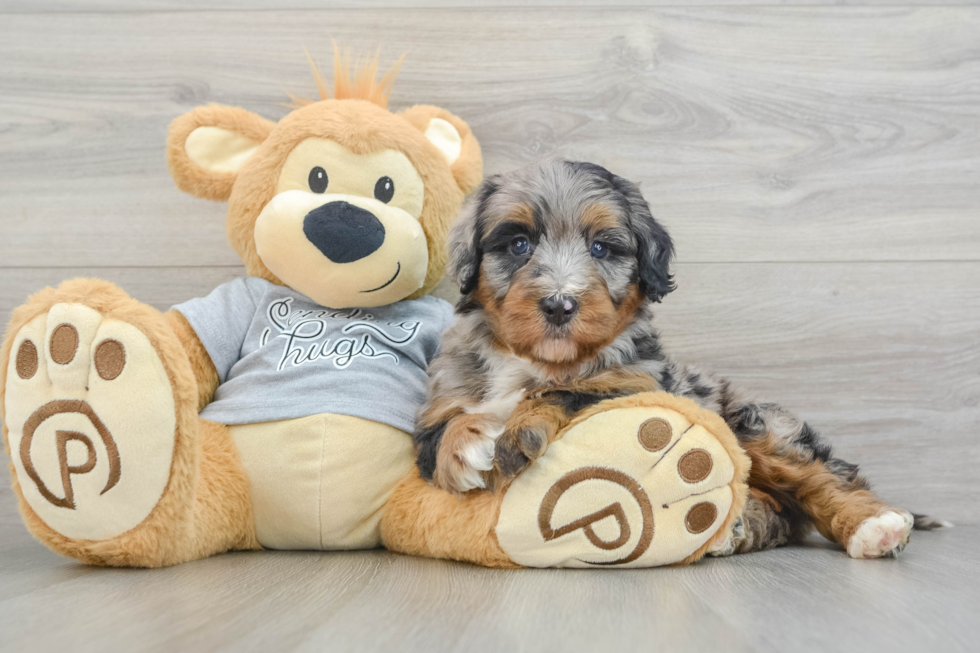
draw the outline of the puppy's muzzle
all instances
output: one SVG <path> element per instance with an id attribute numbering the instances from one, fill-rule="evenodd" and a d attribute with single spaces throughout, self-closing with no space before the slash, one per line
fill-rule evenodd
<path id="1" fill-rule="evenodd" d="M 309 212 L 304 218 L 303 229 L 306 238 L 314 245 L 333 263 L 350 263 L 366 257 L 378 250 L 383 245 L 385 238 L 385 228 L 379 219 L 371 212 L 344 201 L 334 201 L 320 206 Z"/>
<path id="2" fill-rule="evenodd" d="M 552 296 L 541 299 L 538 306 L 548 322 L 556 326 L 560 326 L 569 322 L 577 312 L 579 307 L 577 302 L 574 298 L 566 296 Z"/>

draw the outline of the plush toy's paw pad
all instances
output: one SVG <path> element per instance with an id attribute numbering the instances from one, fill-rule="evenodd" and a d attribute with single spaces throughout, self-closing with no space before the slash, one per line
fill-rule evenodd
<path id="1" fill-rule="evenodd" d="M 528 566 L 655 566 L 680 562 L 695 553 L 715 534 L 727 518 L 733 502 L 734 464 L 723 446 L 703 426 L 689 422 L 682 414 L 666 408 L 615 408 L 597 414 L 569 429 L 536 463 L 516 478 L 504 497 L 496 532 L 501 547 L 516 563 Z"/>
<path id="2" fill-rule="evenodd" d="M 901 552 L 908 543 L 913 525 L 913 518 L 910 513 L 903 511 L 889 511 L 863 521 L 849 540 L 847 547 L 847 554 L 853 558 L 876 558 L 895 555 Z"/>
<path id="3" fill-rule="evenodd" d="M 99 312 L 81 304 L 57 304 L 27 324 L 14 337 L 6 376 L 5 417 L 16 476 L 26 502 L 47 525 L 69 539 L 106 540 L 137 526 L 159 501 L 169 479 L 176 421 L 174 400 L 170 382 L 162 363 L 147 337 L 132 324 L 104 318 Z"/>

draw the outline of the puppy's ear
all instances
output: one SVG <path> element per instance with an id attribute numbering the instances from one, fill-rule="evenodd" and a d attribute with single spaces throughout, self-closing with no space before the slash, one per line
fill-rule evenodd
<path id="1" fill-rule="evenodd" d="M 613 175 L 613 185 L 627 200 L 630 216 L 631 226 L 638 243 L 638 270 L 641 289 L 650 300 L 658 303 L 667 294 L 676 288 L 669 268 L 675 251 L 673 243 L 665 228 L 655 220 L 637 185 L 623 178 Z"/>
<path id="2" fill-rule="evenodd" d="M 168 167 L 178 187 L 182 190 L 198 197 L 215 200 L 227 200 L 240 169 L 272 131 L 276 124 L 241 108 L 217 105 L 208 105 L 194 109 L 172 121 L 168 134 L 167 155 Z"/>
<path id="3" fill-rule="evenodd" d="M 475 290 L 479 279 L 480 266 L 483 252 L 480 243 L 482 236 L 482 216 L 485 205 L 488 200 L 498 188 L 497 177 L 492 177 L 485 180 L 478 190 L 466 200 L 460 214 L 453 223 L 448 239 L 449 259 L 446 273 L 459 287 L 461 293 L 465 295 Z"/>

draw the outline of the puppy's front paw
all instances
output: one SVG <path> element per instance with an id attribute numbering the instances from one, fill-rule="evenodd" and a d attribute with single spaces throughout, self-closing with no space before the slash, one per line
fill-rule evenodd
<path id="1" fill-rule="evenodd" d="M 848 555 L 853 558 L 876 558 L 888 556 L 893 556 L 902 551 L 908 542 L 913 523 L 912 515 L 905 511 L 889 511 L 863 521 L 848 541 L 847 550 Z"/>
<path id="2" fill-rule="evenodd" d="M 453 418 L 447 427 L 439 447 L 433 479 L 433 484 L 442 489 L 455 493 L 462 493 L 474 489 L 486 489 L 485 474 L 493 468 L 496 440 L 503 432 L 503 426 L 495 416 L 487 414 L 464 414 Z"/>
<path id="3" fill-rule="evenodd" d="M 525 426 L 505 432 L 496 442 L 494 462 L 494 467 L 502 477 L 509 479 L 515 477 L 535 460 L 543 454 L 547 447 L 549 438 L 547 430 L 539 426 Z"/>

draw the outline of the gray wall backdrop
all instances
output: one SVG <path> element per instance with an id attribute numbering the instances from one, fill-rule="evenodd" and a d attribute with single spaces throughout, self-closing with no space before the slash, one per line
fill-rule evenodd
<path id="1" fill-rule="evenodd" d="M 163 163 L 168 121 L 199 103 L 239 104 L 273 119 L 286 114 L 287 93 L 314 93 L 303 47 L 329 69 L 332 37 L 366 54 L 381 45 L 384 65 L 408 52 L 391 104 L 438 103 L 468 120 L 484 147 L 487 173 L 503 171 L 552 153 L 594 161 L 641 183 L 653 208 L 676 238 L 678 291 L 661 306 L 659 324 L 676 355 L 731 376 L 766 399 L 785 403 L 829 436 L 844 457 L 859 462 L 887 499 L 962 522 L 977 522 L 980 415 L 980 6 L 973 2 L 776 2 L 771 0 L 691 2 L 678 6 L 622 1 L 607 7 L 578 3 L 417 0 L 332 3 L 312 0 L 90 1 L 8 0 L 0 6 L 0 310 L 4 318 L 33 291 L 77 274 L 104 277 L 158 308 L 198 295 L 243 272 L 223 232 L 224 206 L 181 195 Z"/>

